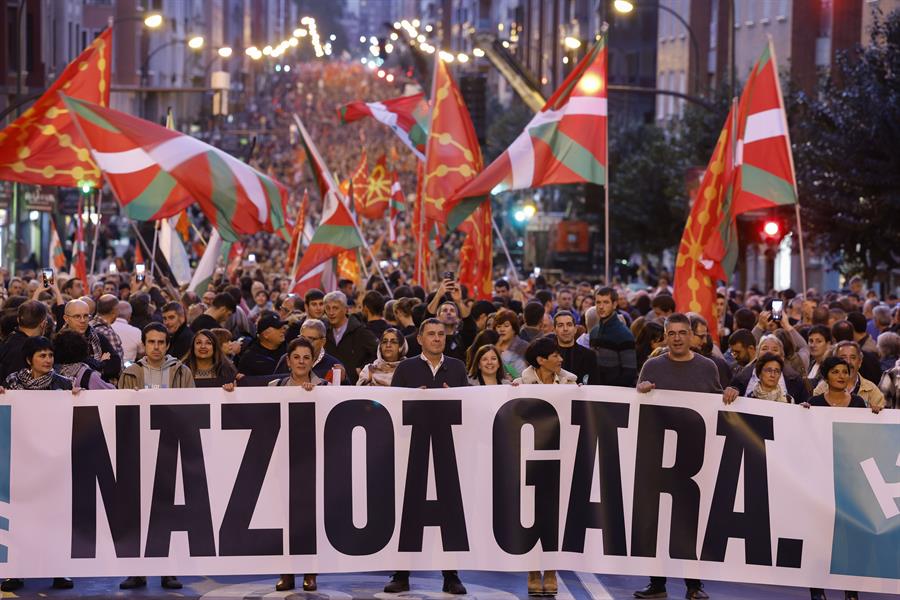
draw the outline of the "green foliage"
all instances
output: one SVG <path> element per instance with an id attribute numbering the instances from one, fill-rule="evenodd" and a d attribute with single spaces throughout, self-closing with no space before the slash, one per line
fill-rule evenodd
<path id="1" fill-rule="evenodd" d="M 871 279 L 900 265 L 900 156 L 897 152 L 897 141 L 900 137 L 900 10 L 875 20 L 870 44 L 840 58 L 830 78 L 825 81 L 816 99 L 799 92 L 792 104 L 791 122 L 803 222 L 815 249 L 835 258 L 835 266 L 846 274 L 860 273 Z"/>

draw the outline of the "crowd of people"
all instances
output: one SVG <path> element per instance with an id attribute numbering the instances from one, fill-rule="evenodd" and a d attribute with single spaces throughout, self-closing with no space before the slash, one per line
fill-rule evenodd
<path id="1" fill-rule="evenodd" d="M 718 341 L 710 335 L 710 324 L 697 314 L 679 314 L 667 282 L 641 292 L 591 281 L 548 281 L 535 276 L 522 283 L 497 279 L 491 300 L 474 300 L 457 280 L 443 279 L 432 292 L 407 282 L 402 269 L 390 271 L 391 294 L 376 276 L 361 284 L 343 279 L 335 291 L 310 290 L 302 297 L 288 292 L 290 281 L 277 274 L 236 270 L 230 279 L 220 272 L 205 293 L 186 292 L 147 276 L 110 274 L 93 282 L 87 290 L 80 279 L 41 280 L 33 271 L 5 280 L 0 288 L 0 379 L 7 390 L 79 390 L 259 386 L 298 386 L 308 390 L 328 384 L 437 388 L 475 385 L 566 384 L 619 386 L 643 392 L 660 389 L 715 393 L 727 404 L 741 397 L 810 406 L 859 407 L 874 411 L 900 407 L 900 305 L 894 296 L 883 302 L 852 279 L 849 289 L 820 294 L 742 292 L 722 289 L 716 306 Z M 527 587 L 530 594 L 552 594 L 558 590 L 554 571 L 528 573 Z M 664 578 L 655 578 L 635 596 L 650 599 L 666 592 Z M 398 571 L 385 589 L 392 593 L 409 589 L 408 573 Z M 456 572 L 446 571 L 444 590 L 462 594 L 465 589 Z M 707 598 L 700 581 L 687 580 L 688 598 Z M 146 585 L 146 578 L 132 576 L 121 583 L 124 590 Z M 295 587 L 293 576 L 284 574 L 277 584 L 281 591 Z M 315 574 L 305 574 L 303 589 L 316 589 Z M 177 577 L 163 577 L 164 588 L 179 588 Z M 1 589 L 16 590 L 22 580 L 7 579 Z M 66 588 L 72 581 L 60 577 L 54 584 Z M 812 598 L 825 597 L 815 589 Z"/>

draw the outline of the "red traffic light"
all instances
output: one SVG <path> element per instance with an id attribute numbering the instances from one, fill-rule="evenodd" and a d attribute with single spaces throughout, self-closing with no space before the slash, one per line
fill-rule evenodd
<path id="1" fill-rule="evenodd" d="M 778 237 L 780 232 L 781 226 L 777 221 L 769 220 L 764 223 L 763 230 L 764 234 L 769 237 Z"/>

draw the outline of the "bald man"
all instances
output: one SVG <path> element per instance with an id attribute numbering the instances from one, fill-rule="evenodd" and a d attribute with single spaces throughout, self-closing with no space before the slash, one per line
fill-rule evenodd
<path id="1" fill-rule="evenodd" d="M 88 304 L 82 300 L 72 300 L 65 304 L 64 315 L 65 325 L 63 329 L 74 331 L 84 336 L 88 343 L 90 355 L 88 364 L 100 372 L 105 381 L 114 382 L 118 377 L 122 368 L 122 358 L 116 351 L 113 345 L 105 336 L 94 329 L 90 324 L 91 315 Z"/>

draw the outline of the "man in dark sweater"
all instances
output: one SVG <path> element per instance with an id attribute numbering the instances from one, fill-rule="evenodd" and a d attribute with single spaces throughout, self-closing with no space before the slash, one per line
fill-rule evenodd
<path id="1" fill-rule="evenodd" d="M 589 341 L 591 348 L 597 352 L 598 370 L 593 384 L 630 387 L 634 385 L 637 367 L 636 362 L 635 339 L 628 327 L 619 318 L 615 309 L 618 299 L 618 294 L 614 289 L 606 287 L 598 290 L 595 294 L 595 309 L 600 322 L 589 332 Z"/>
<path id="2" fill-rule="evenodd" d="M 215 296 L 210 307 L 202 314 L 197 317 L 191 322 L 190 326 L 193 332 L 197 332 L 204 329 L 213 329 L 223 327 L 228 318 L 237 310 L 237 304 L 231 295 L 222 291 Z"/>
<path id="3" fill-rule="evenodd" d="M 597 367 L 597 356 L 594 351 L 575 343 L 577 330 L 574 314 L 566 310 L 558 310 L 553 319 L 554 329 L 560 353 L 563 359 L 563 368 L 577 376 L 577 382 L 584 384 L 588 383 L 597 384 L 594 380 Z"/>
<path id="4" fill-rule="evenodd" d="M 637 392 L 647 393 L 655 389 L 698 392 L 721 393 L 722 389 L 719 380 L 719 372 L 714 362 L 692 351 L 690 347 L 692 332 L 690 318 L 680 313 L 673 313 L 665 320 L 665 336 L 668 352 L 646 361 L 638 377 Z M 651 577 L 649 585 L 643 589 L 633 593 L 636 598 L 666 598 L 666 577 Z M 705 599 L 710 597 L 703 591 L 702 581 L 695 579 L 684 579 L 687 588 L 686 599 Z"/>
<path id="5" fill-rule="evenodd" d="M 349 384 L 355 385 L 360 369 L 377 358 L 378 340 L 372 332 L 355 315 L 348 315 L 347 297 L 343 292 L 334 291 L 324 295 L 325 311 L 329 324 L 327 329 L 325 351 L 340 361 L 347 369 L 345 374 Z"/>
<path id="6" fill-rule="evenodd" d="M 36 300 L 28 300 L 19 305 L 17 309 L 17 327 L 0 348 L 0 386 L 4 382 L 9 374 L 14 373 L 28 366 L 22 353 L 22 345 L 26 339 L 43 335 L 45 323 L 47 319 L 48 311 L 45 304 Z"/>
<path id="7" fill-rule="evenodd" d="M 180 360 L 191 350 L 191 345 L 193 340 L 194 332 L 187 324 L 184 306 L 179 302 L 173 301 L 163 305 L 162 312 L 163 323 L 167 330 L 169 335 L 170 343 L 168 354 Z"/>
<path id="8" fill-rule="evenodd" d="M 258 322 L 257 331 L 257 336 L 241 353 L 235 362 L 238 372 L 246 376 L 268 376 L 274 374 L 280 359 L 285 353 L 285 336 L 286 324 L 282 322 L 274 312 L 265 312 Z"/>
<path id="9" fill-rule="evenodd" d="M 422 354 L 402 360 L 394 372 L 391 387 L 422 388 L 463 387 L 469 385 L 464 362 L 443 354 L 447 336 L 444 324 L 436 318 L 429 318 L 421 323 L 417 337 Z M 444 579 L 442 592 L 452 594 L 467 594 L 466 590 L 455 570 L 442 570 Z M 409 591 L 409 571 L 398 571 L 393 574 L 392 579 L 384 588 L 384 593 L 399 593 Z"/>

